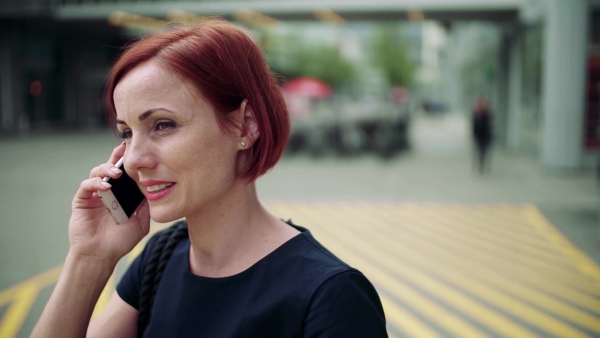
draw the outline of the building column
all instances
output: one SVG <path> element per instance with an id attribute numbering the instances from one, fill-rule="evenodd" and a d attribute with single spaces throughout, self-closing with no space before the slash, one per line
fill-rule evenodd
<path id="1" fill-rule="evenodd" d="M 586 0 L 547 0 L 547 8 L 545 20 L 543 84 L 543 114 L 541 148 L 541 163 L 549 169 L 574 169 L 581 167 L 583 143 L 584 91 L 587 26 L 588 16 L 587 12 L 588 4 Z"/>
<path id="2" fill-rule="evenodd" d="M 522 53 L 521 44 L 522 42 L 521 35 L 517 33 L 512 35 L 509 47 L 508 89 L 507 132 L 506 145 L 509 150 L 517 152 L 520 150 L 521 142 L 521 109 L 522 71 Z"/>
<path id="3" fill-rule="evenodd" d="M 510 93 L 510 73 L 505 71 L 500 71 L 497 76 L 496 97 L 495 103 L 494 105 L 497 113 L 494 116 L 494 142 L 499 146 L 506 147 L 507 143 L 509 106 L 508 102 Z M 499 69 L 503 70 L 510 69 L 510 62 L 511 40 L 505 29 L 500 40 L 498 65 L 499 63 Z"/>
<path id="4" fill-rule="evenodd" d="M 13 73 L 13 58 L 11 54 L 13 48 L 9 34 L 2 34 L 0 37 L 0 128 L 0 134 L 4 132 L 14 132 L 17 128 L 17 122 L 15 116 L 15 106 L 13 89 L 15 89 Z"/>

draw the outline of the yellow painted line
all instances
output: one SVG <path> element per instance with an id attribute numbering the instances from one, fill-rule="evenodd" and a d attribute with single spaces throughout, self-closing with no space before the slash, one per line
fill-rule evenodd
<path id="1" fill-rule="evenodd" d="M 443 212 L 462 213 L 468 213 L 471 218 L 487 222 L 481 226 L 489 226 L 495 231 L 502 231 L 508 235 L 524 236 L 529 237 L 533 237 L 533 239 L 539 239 L 535 230 L 530 227 L 523 227 L 519 224 L 524 221 L 520 215 L 522 206 L 514 206 L 510 208 L 502 207 L 502 205 L 486 204 L 475 204 L 471 205 L 463 204 L 437 204 L 432 206 L 432 210 Z M 491 226 L 496 220 L 501 227 Z"/>
<path id="2" fill-rule="evenodd" d="M 43 288 L 51 284 L 55 283 L 58 279 L 62 270 L 62 264 L 47 271 L 41 273 L 24 281 L 10 287 L 0 292 L 0 307 L 2 307 L 9 303 L 13 297 L 23 286 L 31 282 L 37 285 L 41 288 Z"/>
<path id="3" fill-rule="evenodd" d="M 115 277 L 114 272 L 109 279 L 102 292 L 95 306 L 94 310 L 92 314 L 92 318 L 94 318 L 102 312 L 106 307 L 115 289 Z"/>
<path id="4" fill-rule="evenodd" d="M 452 227 L 468 233 L 479 240 L 486 240 L 506 250 L 512 250 L 520 252 L 525 255 L 529 256 L 530 259 L 536 259 L 556 268 L 572 269 L 574 267 L 553 247 L 546 244 L 546 250 L 539 248 L 531 242 L 527 242 L 513 236 L 509 236 L 499 231 L 499 227 L 494 228 L 487 225 L 487 222 L 474 222 L 467 211 L 460 212 L 450 209 L 446 210 L 437 207 L 429 211 L 433 217 L 438 217 L 440 224 L 452 225 Z M 552 263 L 547 263 L 549 259 Z M 558 267 L 557 263 L 562 263 Z M 541 242 L 538 239 L 537 243 Z"/>
<path id="5" fill-rule="evenodd" d="M 502 259 L 508 262 L 515 262 L 522 266 L 526 266 L 539 271 L 543 270 L 545 274 L 551 274 L 557 282 L 559 281 L 581 291 L 595 295 L 600 295 L 595 285 L 583 283 L 578 279 L 573 278 L 579 270 L 573 268 L 569 271 L 551 264 L 546 261 L 539 260 L 518 252 L 513 252 L 504 248 L 500 248 L 494 245 L 491 239 L 484 241 L 477 238 L 472 238 L 468 232 L 468 227 L 464 233 L 460 227 L 454 228 L 455 224 L 448 226 L 443 226 L 447 219 L 442 216 L 431 215 L 426 219 L 421 211 L 415 214 L 411 213 L 412 210 L 407 208 L 401 209 L 387 208 L 393 214 L 396 219 L 402 218 L 413 226 L 426 227 L 442 236 L 450 238 L 467 246 L 471 246 L 476 248 L 480 248 L 482 252 L 493 252 L 497 259 Z"/>
<path id="6" fill-rule="evenodd" d="M 60 265 L 1 291 L 0 292 L 0 308 L 9 305 L 9 307 L 1 319 L 0 326 L 0 338 L 9 338 L 16 337 L 24 321 L 29 314 L 31 307 L 42 289 L 57 282 L 60 276 L 62 269 L 62 265 Z M 115 274 L 113 274 L 102 292 L 96 305 L 92 316 L 95 317 L 104 310 L 115 288 Z M 172 224 L 172 223 L 163 224 L 155 223 L 151 229 L 150 234 L 134 248 L 127 258 L 128 264 L 142 251 L 148 238 L 157 232 Z"/>
<path id="7" fill-rule="evenodd" d="M 370 248 L 369 252 L 373 252 L 379 248 L 396 248 L 405 261 L 412 261 L 416 266 L 420 266 L 443 279 L 463 288 L 477 297 L 504 310 L 509 313 L 515 314 L 521 319 L 553 335 L 568 337 L 586 337 L 587 335 L 579 330 L 536 309 L 522 302 L 509 297 L 478 281 L 468 278 L 443 264 L 439 264 L 436 260 L 431 260 L 425 264 L 417 261 L 416 265 L 411 251 L 384 236 L 370 236 L 371 240 L 359 246 L 365 249 Z M 337 217 L 343 215 L 365 224 L 370 221 L 371 226 L 375 224 L 371 217 L 361 210 L 356 208 L 342 207 L 334 211 Z M 356 237 L 354 241 L 358 242 L 370 235 L 360 227 L 355 227 Z M 381 249 L 382 254 L 378 255 L 378 262 L 382 263 L 387 261 L 382 257 L 386 257 L 385 252 Z M 429 280 L 423 276 L 419 280 L 425 283 L 430 283 L 435 280 Z M 355 222 L 347 222 L 346 225 L 352 226 Z M 380 242 L 376 246 L 373 241 Z M 403 239 L 394 239 L 399 242 Z M 422 254 L 420 259 L 426 256 Z M 393 265 L 389 263 L 389 268 Z"/>
<path id="8" fill-rule="evenodd" d="M 425 227 L 429 228 L 437 226 L 437 230 L 443 232 L 439 238 L 447 238 L 453 242 L 463 243 L 465 248 L 481 248 L 478 254 L 471 257 L 476 258 L 481 255 L 493 254 L 495 261 L 505 263 L 512 266 L 513 268 L 522 270 L 518 276 L 525 276 L 537 272 L 553 276 L 553 280 L 548 280 L 547 283 L 552 284 L 557 284 L 561 283 L 573 288 L 574 291 L 579 291 L 596 296 L 600 295 L 596 287 L 590 283 L 583 283 L 581 279 L 576 277 L 579 270 L 573 267 L 572 272 L 568 273 L 560 269 L 556 269 L 550 264 L 531 259 L 530 257 L 500 250 L 494 247 L 488 246 L 482 247 L 481 243 L 477 241 L 464 242 L 464 238 L 458 237 L 456 233 L 453 229 L 448 229 L 438 226 L 436 222 L 424 222 L 421 217 L 413 215 L 408 215 L 405 210 L 401 210 L 391 207 L 384 208 L 392 215 L 387 217 L 393 222 L 402 216 L 398 213 L 404 213 L 403 217 L 413 217 L 412 222 L 413 226 L 407 227 L 408 231 L 414 231 Z M 381 212 L 375 215 L 375 217 L 380 216 Z M 525 268 L 529 269 L 523 270 Z"/>
<path id="9" fill-rule="evenodd" d="M 388 328 L 391 325 L 404 334 L 410 337 L 435 338 L 441 337 L 438 333 L 430 328 L 410 312 L 399 306 L 384 294 L 380 293 L 379 296 L 385 311 L 386 320 L 388 324 Z M 388 329 L 388 334 L 391 336 Z"/>
<path id="10" fill-rule="evenodd" d="M 503 242 L 512 246 L 527 246 L 534 254 L 546 256 L 554 260 L 564 258 L 556 248 L 556 246 L 548 241 L 537 233 L 535 233 L 535 229 L 528 224 L 526 219 L 522 217 L 520 221 L 514 221 L 521 229 L 530 229 L 529 233 L 525 234 L 521 232 L 515 231 L 513 227 L 507 226 L 506 221 L 497 219 L 497 215 L 486 215 L 475 209 L 470 209 L 465 206 L 461 206 L 446 210 L 442 209 L 438 210 L 452 219 L 462 220 L 475 226 L 472 230 L 485 235 L 492 235 Z"/>
<path id="11" fill-rule="evenodd" d="M 498 271 L 485 265 L 475 264 L 458 255 L 452 250 L 444 249 L 419 236 L 410 235 L 404 232 L 402 236 L 392 236 L 393 225 L 386 223 L 380 223 L 371 221 L 369 226 L 378 226 L 378 238 L 374 238 L 381 246 L 397 252 L 398 256 L 411 258 L 411 253 L 415 253 L 421 248 L 428 248 L 419 252 L 421 257 L 425 262 L 417 262 L 434 273 L 445 279 L 450 276 L 458 285 L 466 290 L 474 290 L 489 289 L 488 286 L 495 286 L 507 293 L 523 300 L 555 315 L 596 333 L 600 333 L 600 319 L 566 303 L 559 301 L 536 290 L 533 286 L 529 287 L 516 282 L 508 277 L 511 271 L 506 271 L 502 274 Z M 505 303 L 504 309 L 510 309 L 515 305 L 505 296 L 493 289 L 485 291 L 484 296 L 476 295 L 483 299 L 487 298 L 491 304 Z M 538 311 L 534 309 L 529 309 L 525 316 L 535 315 Z M 357 212 L 363 213 L 370 218 L 370 212 L 366 209 Z M 595 311 L 600 311 L 600 307 L 596 307 Z M 477 282 L 471 278 L 482 281 Z"/>
<path id="12" fill-rule="evenodd" d="M 339 237 L 343 230 L 346 245 L 336 246 L 334 253 L 343 252 L 343 256 L 349 258 L 347 262 L 360 263 L 360 268 L 367 276 L 371 276 L 382 284 L 390 286 L 385 290 L 399 292 L 398 296 L 408 294 L 410 289 L 404 289 L 398 281 L 374 266 L 371 262 L 375 262 L 386 271 L 401 275 L 415 285 L 427 291 L 427 293 L 470 316 L 473 320 L 481 322 L 496 331 L 511 337 L 525 337 L 534 336 L 533 333 L 511 321 L 504 316 L 474 301 L 442 283 L 403 263 L 402 257 L 393 260 L 380 252 L 379 248 L 353 234 L 344 227 L 332 233 L 332 226 L 336 223 L 340 225 L 355 221 L 341 212 L 333 214 L 321 211 L 318 217 L 329 225 L 322 228 L 321 236 L 327 233 L 328 240 L 327 245 L 332 245 L 336 241 L 344 241 Z M 446 318 L 430 311 L 424 312 L 425 315 L 457 336 L 473 337 L 478 336 L 488 336 L 456 315 L 443 309 L 439 313 L 446 314 Z M 427 298 L 421 297 L 418 301 L 410 302 L 411 306 L 418 308 Z M 309 207 L 294 203 L 293 209 L 303 209 Z M 306 212 L 317 214 L 314 210 L 324 208 L 320 206 Z M 357 248 L 362 246 L 361 255 L 355 254 Z M 352 251 L 346 247 L 353 247 Z M 452 318 L 451 323 L 447 318 Z"/>
<path id="13" fill-rule="evenodd" d="M 509 208 L 492 205 L 476 205 L 472 206 L 466 205 L 457 205 L 452 207 L 452 211 L 467 213 L 471 219 L 481 221 L 481 226 L 491 228 L 495 231 L 503 231 L 507 236 L 516 237 L 517 240 L 524 239 L 533 241 L 533 243 L 538 242 L 548 247 L 550 244 L 545 239 L 540 237 L 536 229 L 530 226 L 522 216 L 523 206 Z M 441 207 L 444 208 L 443 204 Z"/>
<path id="14" fill-rule="evenodd" d="M 416 226 L 399 233 L 392 224 L 387 224 L 387 229 L 381 229 L 386 237 L 401 240 L 405 237 L 409 237 L 413 240 L 421 243 L 423 247 L 427 246 L 430 252 L 444 250 L 445 252 L 439 259 L 448 261 L 467 266 L 463 270 L 465 274 L 481 277 L 476 271 L 482 269 L 496 275 L 501 271 L 512 278 L 491 278 L 488 283 L 502 285 L 506 288 L 510 287 L 510 280 L 528 285 L 522 287 L 518 284 L 510 289 L 520 288 L 519 294 L 523 297 L 528 299 L 539 293 L 531 288 L 541 290 L 586 309 L 600 314 L 600 300 L 578 292 L 555 282 L 547 275 L 542 275 L 534 271 L 519 266 L 515 264 L 507 264 L 497 259 L 492 255 L 446 239 L 428 233 L 420 227 Z M 386 213 L 382 210 L 376 212 L 371 209 L 367 211 L 376 219 Z M 546 299 L 547 295 L 543 294 L 538 298 L 534 298 L 533 303 Z M 547 302 L 553 302 L 551 297 Z M 586 318 L 583 316 L 575 320 Z M 482 259 L 481 255 L 487 257 Z"/>
<path id="15" fill-rule="evenodd" d="M 5 338 L 11 338 L 16 337 L 20 330 L 23 323 L 27 317 L 32 306 L 39 293 L 39 286 L 31 281 L 20 285 L 19 289 L 14 293 L 11 302 L 11 304 L 4 315 L 0 324 L 0 337 Z"/>
<path id="16" fill-rule="evenodd" d="M 541 229 L 549 238 L 552 241 L 563 250 L 566 255 L 577 262 L 577 266 L 582 273 L 594 280 L 596 287 L 600 288 L 600 268 L 597 264 L 578 248 L 574 245 L 543 216 L 539 209 L 531 205 L 529 205 L 525 211 L 526 215 L 532 223 Z"/>
<path id="17" fill-rule="evenodd" d="M 568 271 L 557 269 L 551 262 L 541 261 L 522 254 L 513 252 L 513 248 L 509 249 L 493 245 L 493 239 L 488 239 L 483 241 L 475 237 L 471 237 L 470 228 L 465 226 L 456 223 L 451 219 L 442 216 L 436 215 L 425 218 L 421 216 L 421 212 L 412 214 L 410 210 L 402 210 L 392 207 L 383 207 L 382 209 L 387 213 L 385 217 L 396 225 L 398 219 L 404 218 L 408 224 L 405 228 L 411 230 L 425 227 L 431 231 L 436 233 L 441 238 L 452 238 L 452 241 L 459 241 L 468 246 L 482 247 L 483 252 L 493 251 L 497 257 L 505 257 L 508 262 L 519 262 L 519 265 L 529 262 L 531 266 L 540 267 L 544 267 L 545 270 L 549 270 L 566 276 L 570 278 L 576 270 L 572 267 Z M 377 217 L 381 214 L 378 213 L 373 216 Z M 521 252 L 519 247 L 517 251 Z"/>
<path id="18" fill-rule="evenodd" d="M 27 280 L 15 285 L 0 292 L 0 308 L 10 304 L 3 316 L 0 323 L 0 337 L 5 338 L 11 338 L 16 337 L 30 311 L 31 307 L 35 301 L 41 289 L 56 282 L 58 279 L 62 270 L 62 265 L 56 267 L 32 277 Z"/>

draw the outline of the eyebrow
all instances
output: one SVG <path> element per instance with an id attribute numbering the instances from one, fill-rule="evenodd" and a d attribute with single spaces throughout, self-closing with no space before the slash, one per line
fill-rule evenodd
<path id="1" fill-rule="evenodd" d="M 163 111 L 171 113 L 175 113 L 174 112 L 168 109 L 164 108 L 154 108 L 156 109 L 151 109 L 146 111 L 140 115 L 139 116 L 138 118 L 140 122 L 141 122 L 147 119 L 154 113 L 158 111 Z M 116 124 L 120 124 L 127 125 L 127 123 L 122 120 L 116 119 Z"/>

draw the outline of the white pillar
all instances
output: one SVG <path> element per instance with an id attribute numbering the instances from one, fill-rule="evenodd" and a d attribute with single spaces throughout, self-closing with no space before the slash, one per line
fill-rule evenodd
<path id="1" fill-rule="evenodd" d="M 577 168 L 581 165 L 583 142 L 584 90 L 587 26 L 588 17 L 587 12 L 588 5 L 586 0 L 546 0 L 547 8 L 545 25 L 543 89 L 543 114 L 541 148 L 541 158 L 542 164 L 551 169 L 570 169 Z"/>
<path id="2" fill-rule="evenodd" d="M 508 107 L 507 148 L 512 151 L 519 151 L 521 144 L 521 101 L 522 79 L 521 39 L 520 34 L 513 34 L 510 44 L 509 58 L 508 103 Z"/>

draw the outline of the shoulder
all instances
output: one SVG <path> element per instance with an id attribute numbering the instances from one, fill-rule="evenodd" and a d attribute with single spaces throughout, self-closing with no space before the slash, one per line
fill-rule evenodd
<path id="1" fill-rule="evenodd" d="M 348 337 L 352 336 L 361 337 L 387 337 L 385 315 L 379 296 L 375 288 L 363 273 L 356 269 L 348 266 L 340 261 L 336 268 L 332 269 L 320 283 L 311 297 L 305 319 L 305 336 L 311 336 L 325 332 L 327 337 Z"/>
<path id="2" fill-rule="evenodd" d="M 340 273 L 355 270 L 321 244 L 318 240 L 314 238 L 311 232 L 304 228 L 297 226 L 295 227 L 303 232 L 294 240 L 294 244 L 289 249 L 290 259 L 303 263 L 300 266 L 309 273 L 313 271 L 318 273 L 318 276 L 312 276 L 317 278 L 320 283 Z"/>

